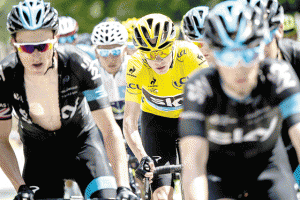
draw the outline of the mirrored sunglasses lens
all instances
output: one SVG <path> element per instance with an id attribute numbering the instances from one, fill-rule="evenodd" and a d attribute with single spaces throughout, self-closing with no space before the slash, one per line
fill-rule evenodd
<path id="1" fill-rule="evenodd" d="M 99 55 L 103 57 L 108 57 L 109 53 L 109 51 L 107 50 L 98 50 Z"/>
<path id="2" fill-rule="evenodd" d="M 215 51 L 214 54 L 216 58 L 216 59 L 221 65 L 229 67 L 236 67 L 240 60 L 240 54 L 237 53 L 239 52 L 227 51 Z"/>
<path id="3" fill-rule="evenodd" d="M 38 51 L 43 52 L 44 52 L 48 49 L 49 45 L 50 44 L 39 44 L 41 45 L 36 45 L 35 47 Z"/>
<path id="4" fill-rule="evenodd" d="M 30 54 L 33 53 L 35 48 L 34 49 L 34 45 L 21 45 L 20 47 L 23 52 L 30 53 Z"/>
<path id="5" fill-rule="evenodd" d="M 59 43 L 63 43 L 62 44 L 67 42 L 67 39 L 65 37 L 61 37 L 60 39 L 59 37 Z"/>
<path id="6" fill-rule="evenodd" d="M 115 49 L 113 50 L 112 51 L 112 55 L 116 56 L 120 55 L 121 51 L 121 49 Z"/>

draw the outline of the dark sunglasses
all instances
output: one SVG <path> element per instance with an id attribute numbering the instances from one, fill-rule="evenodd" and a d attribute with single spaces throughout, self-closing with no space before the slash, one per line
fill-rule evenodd
<path id="1" fill-rule="evenodd" d="M 36 49 L 41 52 L 44 52 L 48 50 L 53 48 L 53 45 L 56 41 L 56 39 L 51 39 L 53 40 L 47 40 L 42 42 L 34 43 L 14 43 L 14 46 L 16 46 L 19 52 L 25 52 L 30 54 L 34 52 L 35 50 Z"/>

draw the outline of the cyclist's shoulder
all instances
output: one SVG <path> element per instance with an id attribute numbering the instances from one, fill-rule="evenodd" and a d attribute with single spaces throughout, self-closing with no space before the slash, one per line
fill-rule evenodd
<path id="1" fill-rule="evenodd" d="M 292 60 L 296 59 L 300 60 L 300 42 L 287 38 L 284 38 L 278 41 L 278 46 L 284 57 L 284 59 L 291 61 Z"/>
<path id="2" fill-rule="evenodd" d="M 206 68 L 196 70 L 191 74 L 187 83 L 192 82 L 194 82 L 196 80 L 207 79 L 209 83 L 214 84 L 219 82 L 215 80 L 217 80 L 219 79 L 219 75 L 218 71 L 216 67 L 211 66 Z"/>
<path id="3" fill-rule="evenodd" d="M 65 66 L 66 67 L 70 69 L 76 70 L 83 69 L 88 69 L 88 68 L 91 64 L 93 60 L 91 59 L 89 55 L 77 47 L 73 45 L 65 44 L 63 44 L 58 46 L 57 50 L 59 57 L 63 62 Z"/>
<path id="4" fill-rule="evenodd" d="M 59 53 L 64 61 L 68 61 L 81 63 L 83 59 L 84 60 L 87 60 L 89 63 L 93 61 L 92 60 L 87 53 L 82 50 L 79 48 L 73 45 L 67 44 L 59 44 L 57 48 L 58 53 Z M 73 62 L 72 64 L 74 64 Z"/>
<path id="5" fill-rule="evenodd" d="M 300 44 L 300 42 L 298 41 L 293 40 L 289 38 L 283 38 L 279 40 L 278 41 L 279 47 L 282 48 L 294 48 L 299 47 L 298 49 L 300 49 L 299 44 Z"/>
<path id="6" fill-rule="evenodd" d="M 205 61 L 205 59 L 199 48 L 194 44 L 190 42 L 186 41 L 179 40 L 175 42 L 175 62 L 187 62 L 187 63 L 192 61 L 199 60 L 199 59 Z"/>
<path id="7" fill-rule="evenodd" d="M 200 53 L 201 53 L 200 49 L 194 44 L 190 42 L 182 40 L 176 40 L 175 43 L 175 49 L 179 55 L 180 56 L 181 56 L 185 55 L 190 56 L 190 54 L 192 54 L 196 55 Z"/>
<path id="8" fill-rule="evenodd" d="M 272 74 L 272 76 L 276 76 L 280 77 L 285 76 L 286 72 L 294 71 L 294 70 L 291 64 L 288 62 L 284 60 L 281 60 L 268 58 L 263 60 L 260 63 L 260 68 L 262 72 L 262 75 L 265 75 L 267 78 L 271 76 L 270 74 Z"/>
<path id="9" fill-rule="evenodd" d="M 138 74 L 144 71 L 151 69 L 147 63 L 146 59 L 141 55 L 140 51 L 136 51 L 134 54 L 126 58 L 127 60 L 127 72 L 135 72 L 133 73 Z"/>
<path id="10" fill-rule="evenodd" d="M 5 78 L 3 78 L 9 74 L 9 73 L 14 71 L 19 63 L 19 60 L 16 53 L 11 53 L 11 54 L 7 56 L 2 60 L 0 62 L 0 81 L 2 77 L 2 79 L 6 79 Z"/>

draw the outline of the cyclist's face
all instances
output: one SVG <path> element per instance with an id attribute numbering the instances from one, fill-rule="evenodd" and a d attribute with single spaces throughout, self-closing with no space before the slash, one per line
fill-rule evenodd
<path id="1" fill-rule="evenodd" d="M 162 58 L 158 56 L 157 55 L 156 60 L 152 60 L 146 59 L 149 66 L 158 74 L 163 74 L 167 73 L 171 65 L 173 57 L 173 53 L 170 53 L 169 55 L 164 58 Z"/>
<path id="2" fill-rule="evenodd" d="M 25 69 L 25 73 L 28 73 L 36 75 L 44 75 L 48 68 L 52 65 L 53 53 L 53 48 L 49 49 L 44 52 L 38 51 L 36 48 L 31 54 L 29 53 L 17 51 L 21 61 Z M 45 41 L 51 39 L 49 40 L 54 39 L 54 34 L 52 30 L 46 29 L 40 29 L 32 31 L 30 30 L 23 31 L 16 33 L 16 39 L 11 41 L 14 43 L 36 43 Z"/>
<path id="3" fill-rule="evenodd" d="M 272 41 L 268 44 L 265 47 L 265 57 L 268 58 L 276 59 L 278 54 L 278 48 L 275 36 Z"/>
<path id="4" fill-rule="evenodd" d="M 119 44 L 116 44 L 112 45 L 98 45 L 95 51 L 96 51 L 96 55 L 102 67 L 109 73 L 115 75 L 119 70 L 121 66 L 127 51 L 126 47 L 122 49 L 119 55 L 112 55 L 112 51 L 108 53 L 110 54 L 101 56 L 99 53 L 99 50 L 110 50 L 118 48 L 117 49 L 117 50 L 124 46 L 121 45 Z"/>
<path id="5" fill-rule="evenodd" d="M 257 79 L 259 67 L 259 62 L 254 62 L 252 63 L 246 67 L 240 66 L 242 67 L 238 67 L 232 68 L 230 67 L 218 66 L 218 70 L 221 76 L 223 86 L 228 90 L 240 96 L 245 96 L 249 94 L 255 86 L 257 82 Z M 238 64 L 241 65 L 241 62 Z"/>

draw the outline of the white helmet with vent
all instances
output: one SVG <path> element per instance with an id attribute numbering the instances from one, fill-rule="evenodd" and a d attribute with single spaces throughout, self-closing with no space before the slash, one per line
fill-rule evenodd
<path id="1" fill-rule="evenodd" d="M 78 28 L 79 29 L 77 21 L 71 17 L 67 16 L 62 16 L 60 17 L 59 18 L 59 36 L 66 36 L 73 35 L 78 32 Z"/>
<path id="2" fill-rule="evenodd" d="M 122 45 L 126 43 L 128 38 L 128 33 L 124 25 L 123 25 L 119 22 L 101 22 L 101 23 L 94 27 L 91 38 L 93 45 L 105 45 L 120 44 Z"/>

